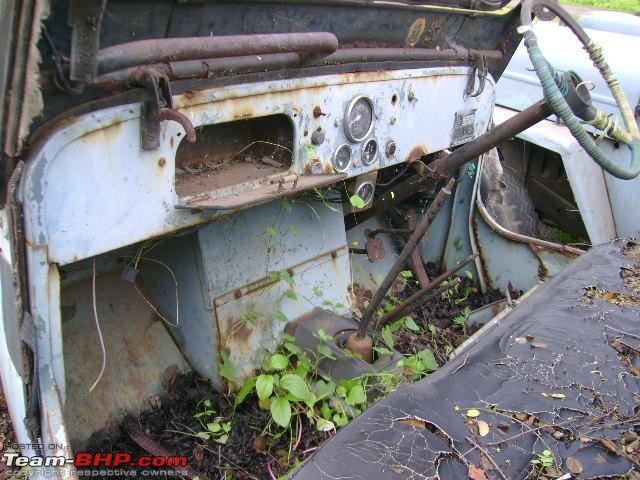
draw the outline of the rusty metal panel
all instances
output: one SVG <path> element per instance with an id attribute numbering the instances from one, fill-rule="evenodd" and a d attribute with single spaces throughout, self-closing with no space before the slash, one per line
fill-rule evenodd
<path id="1" fill-rule="evenodd" d="M 50 262 L 66 264 L 146 239 L 205 222 L 223 215 L 173 208 L 190 200 L 175 193 L 175 152 L 183 138 L 183 128 L 175 122 L 161 123 L 160 148 L 156 151 L 140 151 L 140 105 L 133 104 L 108 109 L 72 118 L 33 149 L 21 183 L 20 196 L 24 204 L 27 243 L 37 246 L 47 245 Z M 465 67 L 435 67 L 423 69 L 346 74 L 239 85 L 186 93 L 174 97 L 174 104 L 179 111 L 189 117 L 195 126 L 277 114 L 288 115 L 294 130 L 294 140 L 292 173 L 301 174 L 316 161 L 326 173 L 332 171 L 331 160 L 337 147 L 347 141 L 343 127 L 344 110 L 355 95 L 366 95 L 372 100 L 376 117 L 371 135 L 377 140 L 381 152 L 369 166 L 355 161 L 346 174 L 351 177 L 416 158 L 423 154 L 441 150 L 451 145 L 455 113 L 476 109 L 474 128 L 477 136 L 486 129 L 493 108 L 494 84 L 490 78 L 482 95 L 473 98 L 463 95 L 469 69 Z M 221 198 L 246 190 L 247 185 L 235 185 L 229 188 L 204 193 L 211 198 Z M 311 144 L 310 135 L 319 128 L 326 132 L 326 140 L 320 145 Z M 384 146 L 392 139 L 397 147 L 391 156 L 385 155 Z M 361 142 L 353 145 L 354 160 L 362 157 Z M 324 115 L 314 116 L 313 109 L 319 105 Z"/>
<path id="2" fill-rule="evenodd" d="M 287 322 L 276 316 L 278 311 L 291 321 L 328 302 L 338 312 L 345 313 L 350 305 L 348 286 L 351 282 L 350 271 L 342 211 L 330 205 L 338 199 L 335 195 L 325 194 L 324 202 L 311 200 L 286 204 L 275 202 L 227 217 L 192 234 L 167 240 L 150 253 L 153 258 L 162 261 L 177 277 L 180 316 L 176 319 L 175 284 L 165 268 L 154 262 L 144 262 L 142 274 L 149 293 L 165 317 L 176 326 L 169 329 L 193 368 L 217 387 L 221 387 L 222 381 L 219 372 L 220 350 L 224 348 L 240 378 L 246 378 L 260 365 L 265 352 L 274 350 L 280 341 Z M 291 276 L 291 282 L 273 278 L 269 273 L 284 270 Z M 295 291 L 295 298 L 284 297 L 285 290 Z"/>

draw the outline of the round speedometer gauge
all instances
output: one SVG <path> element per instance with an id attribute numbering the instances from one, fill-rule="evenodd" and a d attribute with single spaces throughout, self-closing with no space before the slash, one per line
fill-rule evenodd
<path id="1" fill-rule="evenodd" d="M 359 142 L 365 139 L 370 133 L 373 127 L 374 113 L 373 103 L 368 97 L 360 95 L 351 100 L 347 108 L 344 119 L 344 127 L 345 133 L 348 139 L 353 142 Z"/>

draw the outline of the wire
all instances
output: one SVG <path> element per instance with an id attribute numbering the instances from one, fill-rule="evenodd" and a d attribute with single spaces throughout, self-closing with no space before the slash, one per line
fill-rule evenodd
<path id="1" fill-rule="evenodd" d="M 176 323 L 174 324 L 168 321 L 158 310 L 146 297 L 134 282 L 133 286 L 138 293 L 143 299 L 162 320 L 167 324 L 172 327 L 179 327 L 179 305 L 178 284 L 177 279 L 174 273 L 169 266 L 162 262 L 158 260 L 150 258 L 144 257 L 140 257 L 137 261 L 141 260 L 153 262 L 161 265 L 167 269 L 170 273 L 173 279 L 175 286 L 176 317 Z"/>
<path id="2" fill-rule="evenodd" d="M 93 313 L 100 345 L 102 353 L 102 364 L 100 372 L 98 376 L 93 384 L 89 390 L 90 393 L 94 389 L 101 379 L 104 373 L 106 366 L 106 351 L 101 329 L 98 317 L 97 309 L 96 292 L 96 261 L 94 256 L 93 261 L 92 286 L 92 301 Z"/>

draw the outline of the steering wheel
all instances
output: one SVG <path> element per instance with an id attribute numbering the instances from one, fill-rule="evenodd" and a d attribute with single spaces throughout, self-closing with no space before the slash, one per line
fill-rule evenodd
<path id="1" fill-rule="evenodd" d="M 592 41 L 582 27 L 575 21 L 571 15 L 553 0 L 524 0 L 521 9 L 521 25 L 517 31 L 524 36 L 528 54 L 543 88 L 544 94 L 551 109 L 559 116 L 578 142 L 595 162 L 612 175 L 621 179 L 632 179 L 640 175 L 640 135 L 633 111 L 624 92 L 603 56 L 601 48 Z M 622 128 L 605 113 L 592 108 L 576 108 L 574 101 L 571 107 L 567 99 L 572 97 L 584 106 L 592 107 L 589 96 L 585 88 L 576 95 L 576 87 L 568 76 L 559 76 L 546 60 L 538 46 L 536 35 L 531 26 L 534 9 L 546 9 L 555 13 L 568 26 L 585 47 L 592 61 L 603 77 L 615 99 L 624 121 L 626 130 Z M 626 144 L 631 152 L 631 163 L 627 166 L 619 165 L 609 159 L 583 127 L 576 114 L 580 114 L 581 118 L 612 135 L 615 139 Z"/>

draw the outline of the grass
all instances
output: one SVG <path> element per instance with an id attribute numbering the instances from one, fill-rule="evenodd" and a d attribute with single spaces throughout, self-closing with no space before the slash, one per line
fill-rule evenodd
<path id="1" fill-rule="evenodd" d="M 597 9 L 612 10 L 617 11 L 634 13 L 640 11 L 640 0 L 569 0 L 560 2 L 564 4 L 578 5 L 584 7 L 591 7 Z"/>

